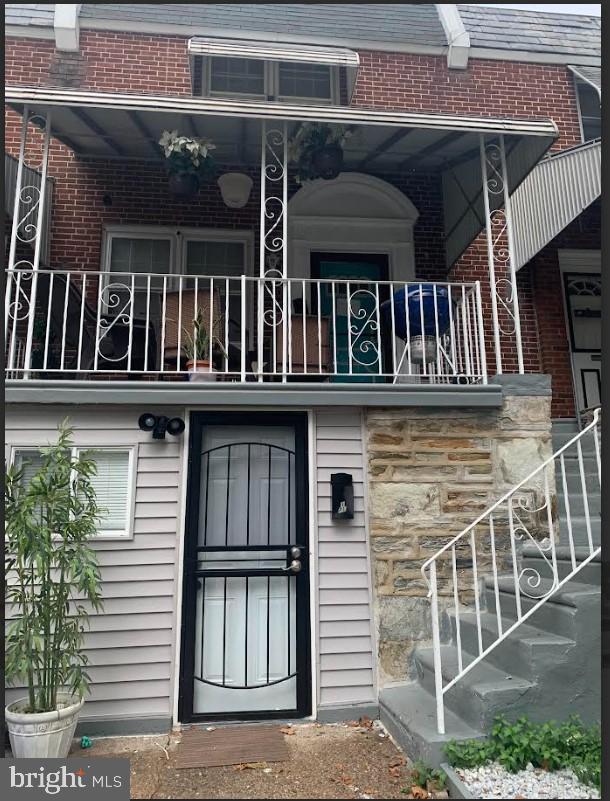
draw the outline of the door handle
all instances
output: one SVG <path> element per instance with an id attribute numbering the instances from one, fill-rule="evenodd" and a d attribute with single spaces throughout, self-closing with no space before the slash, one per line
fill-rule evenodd
<path id="1" fill-rule="evenodd" d="M 299 573 L 302 568 L 301 561 L 297 559 L 293 559 L 289 565 L 282 568 L 281 569 L 286 572 Z"/>

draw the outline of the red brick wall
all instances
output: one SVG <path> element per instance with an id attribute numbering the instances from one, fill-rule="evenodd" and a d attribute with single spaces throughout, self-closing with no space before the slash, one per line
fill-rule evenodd
<path id="1" fill-rule="evenodd" d="M 556 417 L 574 417 L 575 409 L 569 345 L 566 327 L 558 254 L 559 249 L 599 250 L 601 238 L 601 204 L 599 200 L 593 204 L 548 245 L 534 257 L 529 266 L 533 280 L 533 292 L 537 309 L 542 371 L 551 374 L 553 391 L 552 414 Z"/>
<path id="2" fill-rule="evenodd" d="M 555 147 L 560 148 L 568 147 L 581 141 L 573 78 L 566 66 L 544 65 L 494 60 L 471 59 L 467 70 L 448 70 L 445 57 L 406 54 L 360 51 L 361 64 L 351 105 L 381 108 L 488 116 L 552 118 L 558 126 L 560 135 Z"/>

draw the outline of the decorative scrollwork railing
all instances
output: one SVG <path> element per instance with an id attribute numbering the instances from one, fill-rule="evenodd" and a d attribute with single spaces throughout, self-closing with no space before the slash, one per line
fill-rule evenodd
<path id="1" fill-rule="evenodd" d="M 524 622 L 561 587 L 573 578 L 587 564 L 599 555 L 601 548 L 594 544 L 590 495 L 599 493 L 601 485 L 600 408 L 593 412 L 593 419 L 585 428 L 514 487 L 423 564 L 421 570 L 428 587 L 431 608 L 438 732 L 444 734 L 444 695 L 483 659 Z M 447 609 L 454 617 L 455 643 L 458 672 L 448 682 L 444 679 L 440 638 L 439 597 L 441 593 L 454 601 Z M 490 612 L 495 613 L 496 631 L 492 642 L 482 636 L 482 610 L 484 599 L 481 594 L 480 573 L 485 566 L 492 574 L 486 582 Z M 465 606 L 474 611 L 477 630 L 478 652 L 470 654 L 462 647 L 460 621 Z M 566 547 L 571 569 L 560 574 L 557 562 L 557 545 L 561 528 L 561 545 Z M 585 530 L 587 544 L 577 553 L 575 530 L 576 511 L 582 510 L 578 517 Z M 503 572 L 511 587 L 508 614 L 501 599 L 501 579 Z M 586 470 L 582 446 L 589 438 L 592 442 L 591 457 L 595 468 Z M 533 565 L 523 566 L 521 551 L 524 545 L 528 546 L 528 558 L 536 557 Z M 574 456 L 575 474 L 567 473 L 566 456 Z M 556 493 L 556 479 L 562 492 Z M 568 474 L 576 485 L 569 485 Z"/>

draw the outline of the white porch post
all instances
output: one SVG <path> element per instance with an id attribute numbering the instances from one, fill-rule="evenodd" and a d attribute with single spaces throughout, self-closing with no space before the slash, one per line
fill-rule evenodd
<path id="1" fill-rule="evenodd" d="M 258 350 L 258 379 L 262 382 L 263 342 L 266 333 L 270 333 L 270 361 L 268 372 L 275 373 L 277 368 L 277 327 L 282 325 L 282 377 L 286 381 L 287 337 L 287 320 L 289 312 L 287 307 L 287 227 L 288 182 L 287 155 L 288 136 L 286 122 L 276 123 L 261 122 L 261 169 L 259 269 L 257 316 Z M 278 302 L 276 290 L 279 278 L 282 290 L 282 303 Z M 266 308 L 266 299 L 270 302 Z"/>
<path id="2" fill-rule="evenodd" d="M 510 200 L 508 186 L 504 137 L 500 134 L 499 141 L 486 141 L 485 134 L 480 134 L 480 155 L 487 244 L 487 249 L 496 371 L 500 375 L 503 371 L 502 342 L 514 340 L 519 374 L 524 372 L 522 342 L 514 254 L 514 241 Z"/>
<path id="3" fill-rule="evenodd" d="M 17 169 L 8 269 L 9 273 L 7 282 L 5 298 L 5 337 L 8 332 L 9 320 L 12 327 L 7 368 L 14 367 L 17 327 L 18 321 L 27 319 L 27 332 L 23 365 L 24 369 L 23 378 L 29 378 L 32 350 L 32 342 L 36 303 L 37 281 L 43 239 L 48 161 L 51 129 L 51 114 L 49 110 L 45 117 L 38 114 L 31 115 L 27 104 L 23 110 L 19 158 Z M 23 176 L 27 146 L 28 124 L 36 119 L 44 121 L 40 187 L 33 184 L 23 186 Z M 16 261 L 18 243 L 35 246 L 32 259 L 22 259 Z M 29 295 L 21 285 L 31 279 Z M 20 272 L 15 281 L 14 274 L 16 267 L 27 271 Z M 22 203 L 26 206 L 22 213 Z M 27 272 L 28 266 L 31 272 Z"/>

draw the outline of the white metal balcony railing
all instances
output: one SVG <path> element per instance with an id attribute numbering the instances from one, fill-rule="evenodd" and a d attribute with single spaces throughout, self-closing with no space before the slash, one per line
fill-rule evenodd
<path id="1" fill-rule="evenodd" d="M 600 553 L 599 536 L 599 510 L 591 507 L 600 503 L 601 479 L 600 409 L 596 408 L 591 423 L 500 499 L 422 565 L 421 571 L 428 586 L 430 597 L 438 732 L 444 733 L 444 695 L 470 671 Z M 444 671 L 440 634 L 442 628 L 440 615 L 447 612 L 453 617 L 453 638 L 457 659 L 457 673 L 453 663 Z M 463 647 L 460 620 L 473 613 L 477 644 L 473 655 Z M 495 619 L 496 632 L 482 629 L 483 604 L 482 589 L 486 589 L 487 610 Z M 562 557 L 569 564 L 560 570 L 557 553 L 558 546 L 562 546 Z M 530 561 L 523 565 L 522 545 L 528 545 Z M 446 597 L 448 605 L 445 610 L 439 610 L 439 597 Z M 484 572 L 491 573 L 485 582 L 480 582 Z"/>
<path id="2" fill-rule="evenodd" d="M 323 380 L 360 382 L 485 383 L 487 379 L 480 284 L 419 283 L 206 276 L 52 270 L 18 270 L 8 271 L 5 304 L 6 369 L 8 377 L 67 378 L 123 377 L 174 380 L 189 378 L 199 380 Z M 198 340 L 194 320 L 198 320 L 202 334 Z"/>

